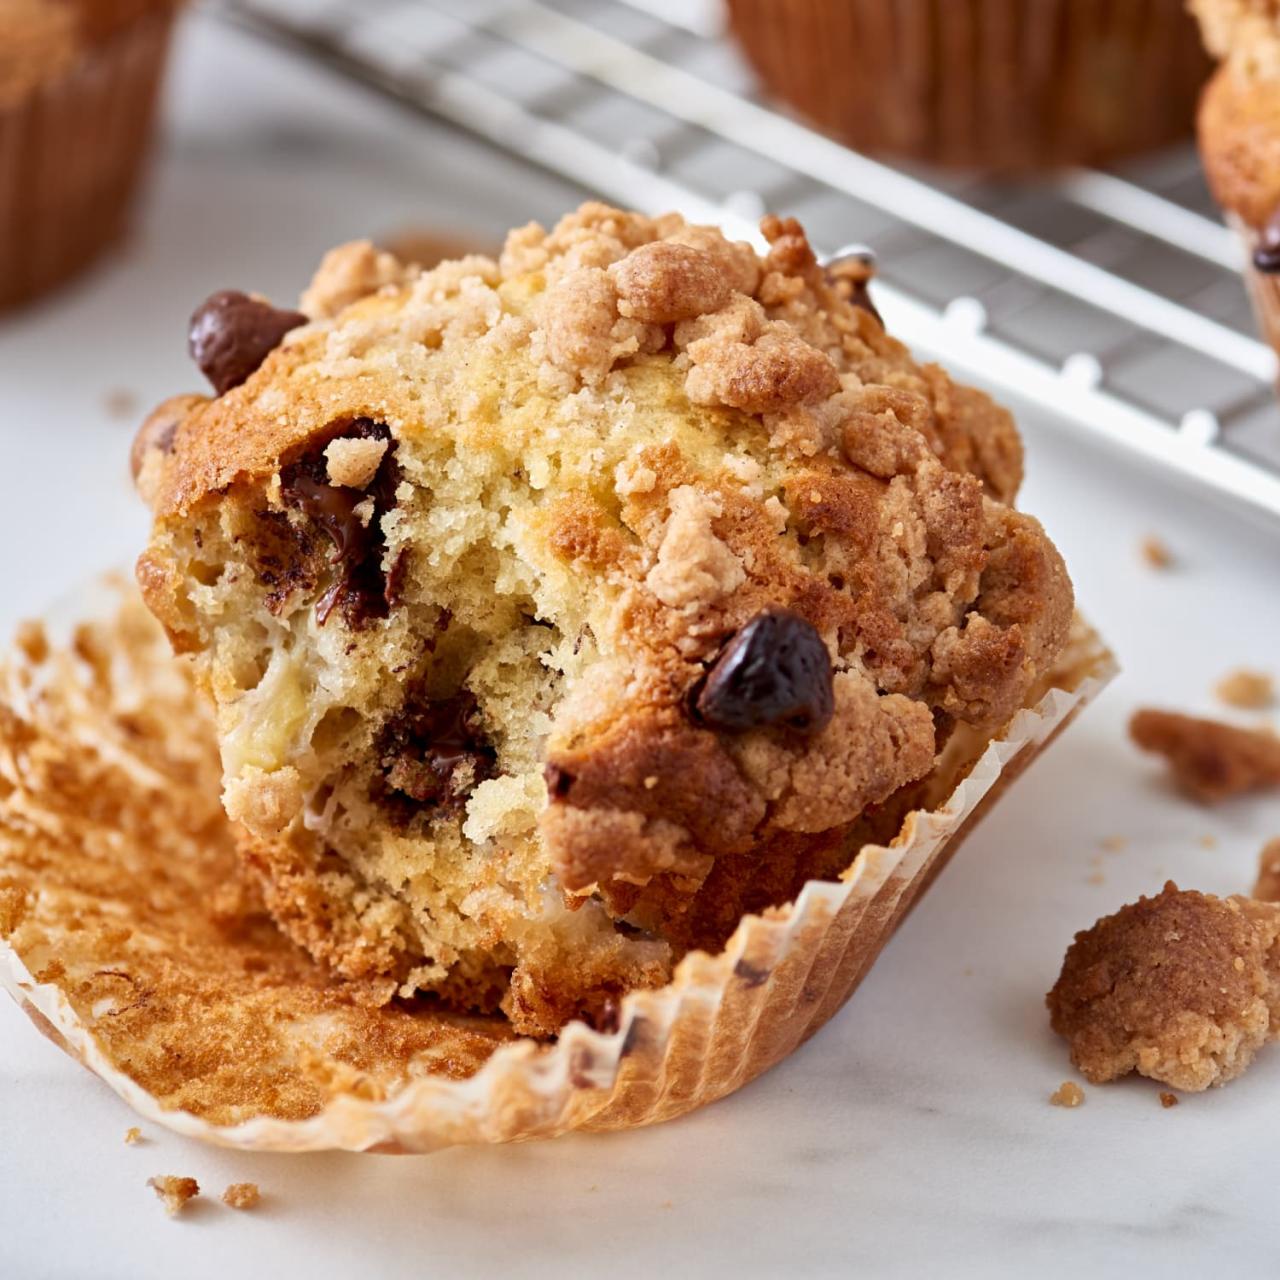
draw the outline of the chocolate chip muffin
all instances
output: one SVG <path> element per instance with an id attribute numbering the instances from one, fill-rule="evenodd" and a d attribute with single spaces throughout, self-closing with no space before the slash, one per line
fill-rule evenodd
<path id="1" fill-rule="evenodd" d="M 721 946 L 743 913 L 790 899 L 809 877 L 835 877 L 852 862 L 872 820 L 909 796 L 956 725 L 992 735 L 1021 707 L 1065 643 L 1073 594 L 1062 560 L 1036 521 L 1011 507 L 1021 476 L 1021 448 L 1009 414 L 934 366 L 917 364 L 869 309 L 864 262 L 819 264 L 795 222 L 765 219 L 766 255 L 709 228 L 587 204 L 548 232 L 534 224 L 511 233 L 498 261 L 472 256 L 423 272 L 362 244 L 330 253 L 295 314 L 243 294 L 214 296 L 193 318 L 193 350 L 218 394 L 162 404 L 138 433 L 134 470 L 155 522 L 137 573 L 145 597 L 216 706 L 227 810 L 276 921 L 314 956 L 390 998 L 429 995 L 456 1008 L 503 1011 L 519 1033 L 547 1036 L 575 1016 L 607 1026 L 622 991 L 665 983 L 686 951 Z"/>
<path id="2" fill-rule="evenodd" d="M 1280 351 L 1280 11 L 1271 0 L 1193 0 L 1192 6 L 1200 20 L 1207 47 L 1222 61 L 1202 97 L 1198 119 L 1199 146 L 1208 182 L 1229 223 L 1241 234 L 1245 249 L 1245 278 L 1263 336 Z"/>

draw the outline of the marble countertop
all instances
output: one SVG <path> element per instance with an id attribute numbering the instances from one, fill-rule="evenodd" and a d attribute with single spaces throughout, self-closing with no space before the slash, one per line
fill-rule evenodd
<path id="1" fill-rule="evenodd" d="M 1262 842 L 1280 831 L 1280 801 L 1244 801 L 1208 813 L 1176 798 L 1122 737 L 1128 711 L 1146 701 L 1211 710 L 1214 680 L 1237 664 L 1278 665 L 1280 532 L 1257 527 L 1151 475 L 1072 443 L 1049 421 L 1023 415 L 1031 462 L 1023 505 L 1042 517 L 1071 564 L 1082 604 L 1119 652 L 1125 673 L 980 828 L 889 947 L 851 1004 L 813 1041 L 760 1081 L 709 1110 L 651 1131 L 500 1149 L 454 1150 L 423 1158 L 251 1156 L 208 1149 L 152 1129 L 140 1147 L 122 1144 L 133 1115 L 107 1089 L 39 1037 L 9 1002 L 0 1002 L 0 1275 L 18 1277 L 529 1275 L 895 1275 L 997 1276 L 1274 1274 L 1280 1241 L 1274 1186 L 1280 1138 L 1280 1048 L 1269 1050 L 1243 1080 L 1165 1111 L 1149 1081 L 1090 1088 L 1079 1110 L 1051 1108 L 1047 1096 L 1072 1073 L 1063 1044 L 1050 1033 L 1042 1000 L 1073 932 L 1166 879 L 1225 894 L 1249 888 Z M 414 120 L 197 17 L 184 31 L 172 83 L 167 137 L 139 233 L 125 253 L 71 290 L 0 325 L 0 534 L 4 547 L 0 626 L 41 609 L 101 568 L 128 563 L 144 537 L 145 517 L 130 493 L 125 456 L 139 410 L 197 381 L 184 355 L 184 322 L 193 304 L 216 287 L 254 288 L 284 300 L 297 292 L 323 248 L 344 238 L 418 223 L 493 238 L 511 221 L 552 218 L 582 194 L 445 130 Z M 229 1181 L 257 1180 L 267 1197 L 258 1213 L 234 1215 L 211 1202 L 171 1223 L 143 1183 L 154 1173 L 194 1174 L 214 1195 Z M 1141 564 L 1138 543 L 1157 531 L 1177 553 L 1176 568 L 1159 574 Z"/>

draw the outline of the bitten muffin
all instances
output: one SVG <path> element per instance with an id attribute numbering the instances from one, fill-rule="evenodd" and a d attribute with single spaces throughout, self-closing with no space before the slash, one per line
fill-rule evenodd
<path id="1" fill-rule="evenodd" d="M 687 949 L 720 947 L 742 915 L 791 898 L 809 877 L 838 875 L 860 848 L 859 826 L 926 774 L 955 724 L 992 734 L 1008 722 L 1065 644 L 1073 594 L 1062 560 L 1036 521 L 1011 507 L 1021 476 L 1021 446 L 1008 414 L 892 340 L 866 302 L 865 263 L 819 264 L 795 222 L 765 219 L 766 255 L 709 228 L 587 204 L 547 232 L 534 224 L 511 233 L 499 261 L 473 256 L 423 273 L 363 244 L 331 252 L 294 314 L 243 294 L 216 294 L 193 317 L 192 348 L 219 395 L 167 401 L 143 426 L 133 453 L 139 488 L 154 509 L 153 536 L 137 567 L 144 597 L 215 702 L 227 805 L 274 917 L 304 947 L 344 976 L 379 979 L 384 999 L 429 992 L 456 1008 L 504 1011 L 519 1033 L 547 1035 L 575 1016 L 607 1026 L 622 991 L 664 983 Z"/>
<path id="2" fill-rule="evenodd" d="M 73 276 L 122 235 L 147 152 L 172 23 L 179 0 L 0 0 L 0 308 L 27 300 Z"/>
<path id="3" fill-rule="evenodd" d="M 941 4 L 930 0 L 728 0 L 732 29 L 766 86 L 816 124 L 857 149 L 988 171 L 1041 170 L 1064 164 L 1100 163 L 1190 136 L 1196 98 L 1210 67 L 1182 0 L 971 0 Z"/>
<path id="4" fill-rule="evenodd" d="M 1204 92 L 1198 115 L 1199 146 L 1209 187 L 1230 223 L 1241 235 L 1245 250 L 1245 278 L 1263 336 L 1280 351 L 1280 49 L 1280 9 L 1270 0 L 1191 0 L 1209 49 L 1222 62 Z"/>

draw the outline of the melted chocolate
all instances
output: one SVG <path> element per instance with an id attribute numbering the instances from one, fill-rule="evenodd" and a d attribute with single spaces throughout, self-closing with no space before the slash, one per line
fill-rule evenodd
<path id="1" fill-rule="evenodd" d="M 1253 266 L 1260 272 L 1271 275 L 1280 271 L 1280 209 L 1277 209 L 1264 225 L 1259 234 L 1252 256 Z"/>
<path id="2" fill-rule="evenodd" d="M 882 317 L 870 298 L 869 282 L 874 270 L 874 256 L 871 251 L 858 249 L 841 254 L 825 262 L 824 268 L 828 282 L 834 287 L 846 285 L 848 300 L 852 305 L 867 312 L 883 326 Z"/>
<path id="3" fill-rule="evenodd" d="M 425 699 L 412 691 L 403 706 L 384 726 L 376 748 L 381 774 L 374 787 L 375 798 L 383 802 L 401 822 L 406 822 L 423 809 L 459 806 L 477 783 L 493 775 L 497 755 L 483 731 L 476 699 L 465 689 L 447 699 Z"/>
<path id="4" fill-rule="evenodd" d="M 359 627 L 370 619 L 385 617 L 398 594 L 404 572 L 403 555 L 398 556 L 389 576 L 381 570 L 386 541 L 381 528 L 381 517 L 393 507 L 401 473 L 394 457 L 395 446 L 387 426 L 360 418 L 337 438 L 375 438 L 390 442 L 372 482 L 363 490 L 329 484 L 323 448 L 315 450 L 281 470 L 282 490 L 286 504 L 298 510 L 320 527 L 334 547 L 330 563 L 339 569 L 338 575 L 316 604 L 317 617 L 322 626 L 335 607 L 340 606 L 348 624 Z M 357 506 L 371 499 L 374 511 L 366 526 L 356 511 Z"/>

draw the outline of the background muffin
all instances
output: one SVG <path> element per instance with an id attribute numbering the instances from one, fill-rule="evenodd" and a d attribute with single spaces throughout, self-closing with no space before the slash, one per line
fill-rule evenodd
<path id="1" fill-rule="evenodd" d="M 1276 217 L 1280 204 L 1280 9 L 1268 0 L 1195 0 L 1193 7 L 1200 20 L 1206 44 L 1221 63 L 1204 92 L 1198 118 L 1199 143 L 1207 179 L 1230 224 L 1240 232 L 1245 248 L 1245 278 L 1264 337 L 1280 350 L 1280 220 Z"/>
<path id="2" fill-rule="evenodd" d="M 1008 414 L 933 366 L 919 366 L 855 297 L 848 278 L 823 272 L 796 224 L 767 218 L 768 255 L 674 216 L 652 219 L 591 203 L 556 226 L 512 232 L 500 261 L 474 256 L 422 274 L 363 244 L 333 252 L 294 314 L 241 295 L 218 295 L 196 313 L 192 348 L 221 396 L 171 401 L 142 430 L 135 462 L 157 522 L 137 571 L 146 599 L 215 700 L 227 805 L 274 916 L 310 952 L 352 978 L 379 980 L 384 998 L 429 990 L 460 1009 L 502 1010 L 521 1034 L 550 1034 L 574 1016 L 600 1022 L 623 991 L 665 984 L 685 951 L 720 948 L 745 913 L 789 900 L 809 878 L 838 875 L 867 836 L 857 824 L 926 776 L 955 725 L 989 736 L 1009 722 L 1053 664 L 1068 635 L 1073 592 L 1059 556 L 1036 522 L 1009 507 L 1021 477 L 1021 450 Z"/>
<path id="3" fill-rule="evenodd" d="M 1098 163 L 1177 140 L 1190 134 L 1195 99 L 1209 68 L 1182 0 L 977 0 L 973 3 L 935 3 L 930 0 L 728 0 L 732 28 L 768 88 L 855 149 L 983 170 L 1030 170 L 1077 163 Z"/>
<path id="4" fill-rule="evenodd" d="M 177 0 L 0 0 L 0 308 L 25 301 L 72 276 L 122 235 L 146 154 Z"/>

